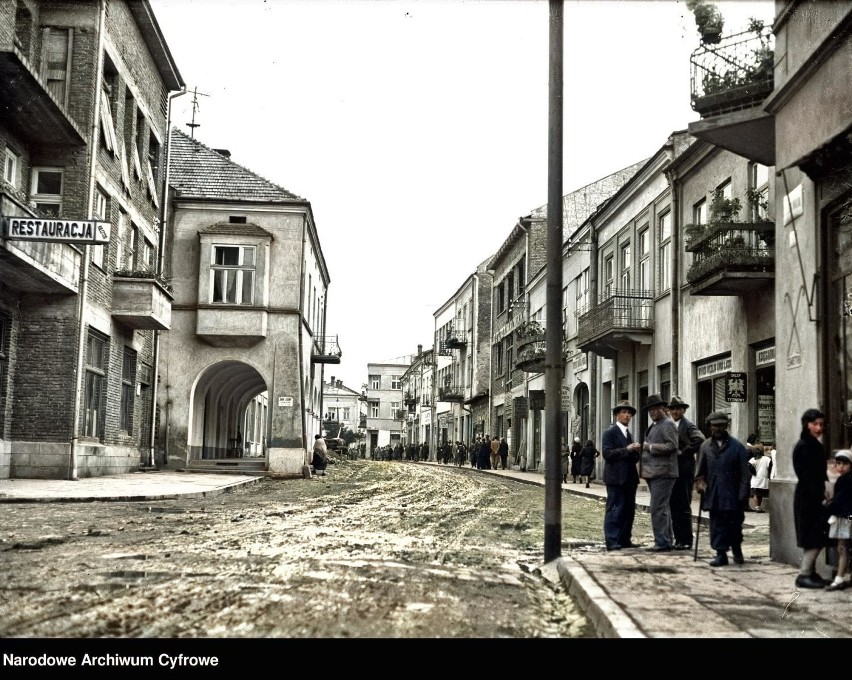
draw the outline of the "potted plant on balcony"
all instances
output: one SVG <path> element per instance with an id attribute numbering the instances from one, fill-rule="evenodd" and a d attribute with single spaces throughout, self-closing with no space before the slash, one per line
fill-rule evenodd
<path id="1" fill-rule="evenodd" d="M 702 0 L 687 0 L 687 6 L 693 13 L 698 31 L 704 44 L 715 44 L 720 42 L 722 32 L 724 25 L 724 19 L 720 11 L 714 4 L 706 2 Z"/>

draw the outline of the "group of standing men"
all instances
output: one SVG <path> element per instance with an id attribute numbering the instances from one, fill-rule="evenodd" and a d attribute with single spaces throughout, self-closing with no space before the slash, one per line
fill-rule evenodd
<path id="1" fill-rule="evenodd" d="M 622 401 L 613 408 L 614 422 L 603 434 L 602 449 L 607 500 L 604 522 L 604 535 L 607 551 L 639 547 L 632 538 L 636 493 L 640 478 L 645 480 L 650 493 L 650 512 L 654 544 L 646 549 L 656 552 L 692 549 L 693 539 L 691 504 L 694 486 L 701 492 L 702 508 L 709 511 L 711 547 L 717 552 L 710 566 L 728 565 L 727 551 L 731 551 L 734 561 L 740 565 L 743 561 L 741 546 L 745 507 L 748 503 L 751 477 L 746 448 L 727 432 L 729 421 L 727 413 L 716 411 L 706 419 L 712 435 L 707 440 L 697 426 L 684 416 L 689 405 L 675 395 L 669 402 L 655 394 L 648 398 L 644 407 L 651 422 L 642 443 L 635 440 L 630 424 L 637 411 L 629 402 Z"/>

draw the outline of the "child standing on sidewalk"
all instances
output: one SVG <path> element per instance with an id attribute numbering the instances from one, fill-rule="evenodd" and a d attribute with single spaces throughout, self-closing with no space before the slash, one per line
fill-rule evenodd
<path id="1" fill-rule="evenodd" d="M 847 572 L 849 565 L 849 549 L 852 536 L 852 476 L 852 451 L 844 449 L 835 452 L 834 457 L 835 468 L 840 475 L 835 484 L 833 498 L 826 504 L 826 510 L 829 515 L 829 538 L 835 539 L 837 544 L 838 566 L 834 581 L 826 586 L 826 590 L 842 590 L 852 585 L 852 580 Z"/>

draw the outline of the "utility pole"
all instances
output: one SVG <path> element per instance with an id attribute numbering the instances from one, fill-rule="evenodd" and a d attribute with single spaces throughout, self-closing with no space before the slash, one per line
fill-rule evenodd
<path id="1" fill-rule="evenodd" d="M 564 11 L 563 0 L 549 0 L 549 113 L 548 150 L 547 266 L 546 277 L 545 447 L 545 533 L 544 558 L 546 563 L 561 556 L 562 516 L 562 500 L 560 460 L 561 446 L 560 412 L 564 362 L 562 354 L 562 265 L 561 261 L 563 230 L 562 199 L 563 191 L 563 17 Z"/>

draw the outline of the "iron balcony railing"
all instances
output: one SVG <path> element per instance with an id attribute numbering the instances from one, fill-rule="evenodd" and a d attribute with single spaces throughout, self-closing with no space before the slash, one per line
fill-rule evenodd
<path id="1" fill-rule="evenodd" d="M 757 272 L 774 273 L 775 266 L 774 236 L 776 227 L 772 221 L 751 223 L 738 223 L 734 222 L 708 226 L 700 236 L 694 239 L 686 246 L 686 250 L 693 253 L 693 261 L 687 272 L 687 281 L 692 284 L 724 271 Z"/>
<path id="2" fill-rule="evenodd" d="M 448 385 L 439 389 L 439 401 L 443 401 L 447 402 L 454 401 L 464 401 L 464 390 L 461 386 L 453 385 Z"/>
<path id="3" fill-rule="evenodd" d="M 312 359 L 313 363 L 331 363 L 338 364 L 342 355 L 338 342 L 338 335 L 321 335 L 314 338 L 314 350 L 312 354 Z"/>
<path id="4" fill-rule="evenodd" d="M 754 29 L 724 37 L 717 44 L 704 44 L 693 52 L 690 59 L 691 71 L 691 107 L 703 116 L 716 115 L 753 107 L 765 100 L 774 88 L 774 40 L 771 28 L 757 24 Z"/>
<path id="5" fill-rule="evenodd" d="M 604 293 L 598 302 L 578 311 L 578 328 L 577 345 L 581 346 L 591 340 L 611 332 L 628 331 L 646 331 L 653 330 L 653 300 L 654 294 L 652 290 L 614 288 Z"/>

